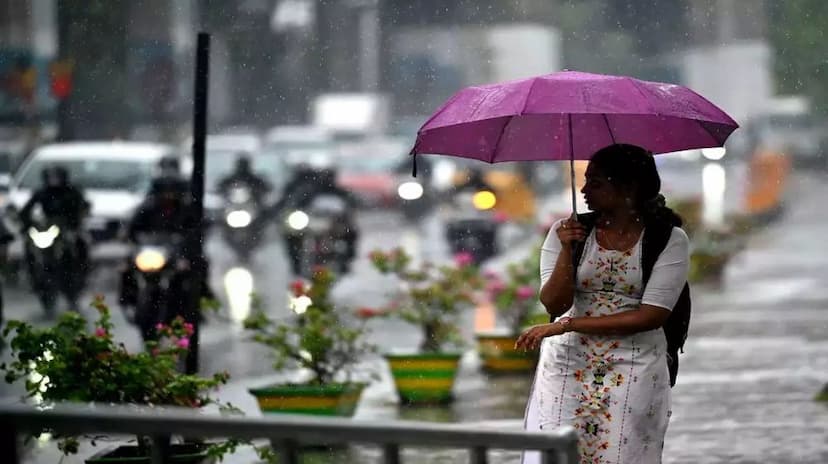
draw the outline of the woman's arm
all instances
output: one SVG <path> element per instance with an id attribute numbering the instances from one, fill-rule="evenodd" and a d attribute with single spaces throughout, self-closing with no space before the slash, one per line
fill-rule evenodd
<path id="1" fill-rule="evenodd" d="M 543 284 L 540 292 L 539 299 L 553 319 L 567 312 L 573 303 L 575 284 L 575 278 L 572 260 L 573 246 L 574 242 L 586 239 L 585 228 L 572 218 L 556 222 L 551 228 L 541 250 L 541 276 Z"/>
<path id="2" fill-rule="evenodd" d="M 568 330 L 580 333 L 599 335 L 618 335 L 623 336 L 653 330 L 663 326 L 670 314 L 670 310 L 656 306 L 642 304 L 639 308 L 610 315 L 594 317 L 580 317 L 572 318 L 568 325 Z"/>
<path id="3" fill-rule="evenodd" d="M 515 347 L 519 349 L 537 349 L 544 338 L 563 334 L 567 332 L 574 332 L 597 335 L 608 335 L 623 336 L 651 330 L 661 327 L 670 315 L 670 310 L 656 306 L 642 305 L 637 309 L 606 316 L 568 318 L 551 323 L 538 325 L 527 330 L 518 338 Z"/>
<path id="4" fill-rule="evenodd" d="M 575 283 L 572 256 L 573 251 L 571 245 L 563 248 L 558 253 L 554 268 L 550 276 L 546 281 L 543 286 L 540 293 L 540 300 L 549 315 L 555 319 L 565 313 L 573 305 Z"/>

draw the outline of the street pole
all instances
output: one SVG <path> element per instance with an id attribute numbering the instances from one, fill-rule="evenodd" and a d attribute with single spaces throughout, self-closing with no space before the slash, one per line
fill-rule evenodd
<path id="1" fill-rule="evenodd" d="M 199 364 L 199 339 L 200 303 L 203 292 L 202 283 L 206 282 L 206 276 L 207 268 L 203 250 L 204 232 L 204 176 L 208 102 L 209 55 L 210 37 L 208 33 L 200 32 L 197 39 L 194 87 L 193 140 L 192 152 L 193 160 L 193 169 L 191 179 L 191 190 L 193 198 L 194 215 L 191 233 L 193 237 L 191 252 L 194 256 L 190 263 L 200 263 L 192 268 L 194 282 L 192 286 L 193 292 L 190 311 L 186 318 L 194 326 L 194 332 L 190 340 L 190 346 L 187 357 L 185 370 L 187 374 L 197 374 Z"/>

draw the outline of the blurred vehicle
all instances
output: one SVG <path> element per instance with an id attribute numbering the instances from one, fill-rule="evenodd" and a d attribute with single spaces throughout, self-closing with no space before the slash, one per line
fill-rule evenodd
<path id="1" fill-rule="evenodd" d="M 529 221 L 534 220 L 536 209 L 536 196 L 535 192 L 521 171 L 521 163 L 500 163 L 490 166 L 485 165 L 477 161 L 452 158 L 451 165 L 441 168 L 446 172 L 440 172 L 439 167 L 435 165 L 435 176 L 450 178 L 449 190 L 463 183 L 468 179 L 470 170 L 484 168 L 483 177 L 487 185 L 491 186 L 497 198 L 493 211 L 507 220 L 518 221 Z"/>
<path id="2" fill-rule="evenodd" d="M 261 221 L 257 221 L 261 212 L 261 203 L 256 200 L 250 186 L 242 185 L 235 185 L 228 188 L 224 199 L 224 219 L 221 226 L 223 239 L 234 251 L 238 257 L 244 260 L 248 259 L 250 255 L 259 245 L 262 232 Z"/>
<path id="3" fill-rule="evenodd" d="M 825 135 L 825 121 L 812 113 L 807 100 L 801 97 L 789 96 L 774 98 L 764 111 L 747 121 L 744 135 L 747 139 L 746 143 L 751 153 L 757 149 L 777 151 L 790 155 L 795 166 L 828 168 L 828 160 L 821 151 L 827 139 Z"/>
<path id="4" fill-rule="evenodd" d="M 77 310 L 78 299 L 86 283 L 87 270 L 84 264 L 87 260 L 78 254 L 82 247 L 77 243 L 82 239 L 76 230 L 59 223 L 52 218 L 48 218 L 40 207 L 36 206 L 28 221 L 29 226 L 25 228 L 23 244 L 27 271 L 32 288 L 47 316 L 53 316 L 58 296 L 64 295 L 70 310 Z"/>
<path id="5" fill-rule="evenodd" d="M 308 164 L 314 166 L 323 165 L 330 166 L 337 153 L 336 143 L 332 132 L 316 126 L 289 125 L 273 127 L 266 135 L 263 149 L 265 153 L 275 156 L 288 166 L 294 166 L 298 164 Z"/>
<path id="6" fill-rule="evenodd" d="M 166 156 L 177 156 L 172 147 L 160 144 L 129 142 L 76 142 L 46 145 L 34 150 L 20 168 L 13 178 L 9 196 L 11 206 L 20 209 L 40 185 L 42 172 L 46 167 L 57 166 L 65 167 L 73 184 L 82 189 L 91 206 L 90 214 L 84 224 L 92 240 L 91 258 L 93 262 L 124 259 L 127 249 L 116 242 L 120 231 L 133 215 L 136 208 L 141 204 L 150 185 L 159 160 Z M 12 246 L 10 250 L 10 260 L 20 259 L 23 250 Z"/>
<path id="7" fill-rule="evenodd" d="M 352 207 L 346 199 L 338 195 L 324 193 L 315 196 L 305 205 L 298 208 L 287 208 L 283 233 L 288 243 L 288 253 L 290 257 L 293 274 L 310 278 L 315 266 L 325 266 L 337 273 L 342 274 L 349 272 L 354 255 L 355 227 L 351 218 L 353 214 Z"/>
<path id="8" fill-rule="evenodd" d="M 335 161 L 338 171 L 337 184 L 354 194 L 360 201 L 364 205 L 372 207 L 395 207 L 400 205 L 403 199 L 399 195 L 400 180 L 398 174 L 398 168 L 401 161 L 406 159 L 406 153 L 409 148 L 404 139 L 381 137 L 340 144 L 339 155 Z"/>
<path id="9" fill-rule="evenodd" d="M 477 265 L 497 254 L 497 235 L 499 224 L 496 219 L 494 209 L 498 201 L 498 197 L 487 185 L 466 185 L 452 194 L 443 211 L 446 228 L 446 239 L 453 254 L 464 253 L 470 254 Z"/>
<path id="10" fill-rule="evenodd" d="M 169 323 L 177 315 L 180 308 L 189 308 L 188 299 L 192 297 L 192 276 L 190 263 L 182 249 L 183 238 L 180 234 L 168 233 L 147 233 L 137 235 L 132 255 L 134 267 L 132 271 L 137 290 L 134 311 L 127 318 L 138 327 L 143 340 L 151 340 L 155 335 L 155 326 L 159 323 Z"/>

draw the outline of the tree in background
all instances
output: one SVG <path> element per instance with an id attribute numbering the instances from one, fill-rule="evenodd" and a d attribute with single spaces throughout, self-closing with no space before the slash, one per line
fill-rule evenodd
<path id="1" fill-rule="evenodd" d="M 803 94 L 810 97 L 813 109 L 818 113 L 828 116 L 828 86 L 825 82 L 828 77 L 828 44 L 825 31 L 828 26 L 828 3 L 823 0 L 787 0 L 783 2 L 769 2 L 770 37 L 775 53 L 775 72 L 779 92 L 786 94 Z"/>

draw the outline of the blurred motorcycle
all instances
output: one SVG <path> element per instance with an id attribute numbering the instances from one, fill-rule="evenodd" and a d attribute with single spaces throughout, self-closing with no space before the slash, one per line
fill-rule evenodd
<path id="1" fill-rule="evenodd" d="M 467 253 L 471 255 L 476 266 L 497 254 L 497 241 L 498 223 L 495 218 L 493 209 L 497 201 L 496 195 L 491 190 L 480 190 L 472 191 L 464 190 L 455 194 L 449 199 L 445 211 L 446 237 L 452 254 Z"/>
<path id="2" fill-rule="evenodd" d="M 325 266 L 337 273 L 348 273 L 353 257 L 349 251 L 352 232 L 348 204 L 344 199 L 334 195 L 323 194 L 314 198 L 305 210 L 296 209 L 287 214 L 285 233 L 293 244 L 289 249 L 295 274 L 310 278 L 315 266 Z"/>
<path id="3" fill-rule="evenodd" d="M 179 234 L 161 233 L 141 234 L 137 237 L 132 260 L 134 266 L 133 273 L 137 289 L 134 312 L 130 320 L 138 327 L 144 341 L 155 339 L 156 333 L 156 325 L 160 323 L 166 324 L 170 322 L 186 308 L 192 307 L 189 303 L 193 293 L 193 275 L 191 271 L 191 263 L 182 250 L 183 237 Z"/>
<path id="4" fill-rule="evenodd" d="M 63 294 L 71 310 L 76 310 L 78 299 L 85 286 L 87 274 L 85 261 L 79 254 L 81 236 L 77 231 L 62 226 L 55 221 L 48 220 L 38 207 L 31 216 L 31 224 L 23 231 L 24 239 L 24 249 L 28 274 L 34 291 L 45 312 L 51 316 L 54 312 L 58 296 Z"/>
<path id="5" fill-rule="evenodd" d="M 400 208 L 405 219 L 410 222 L 414 222 L 419 221 L 429 214 L 433 207 L 433 198 L 430 192 L 426 190 L 421 182 L 408 176 L 405 178 L 399 175 L 397 192 L 400 199 Z"/>
<path id="6" fill-rule="evenodd" d="M 240 259 L 247 260 L 260 243 L 261 229 L 261 221 L 255 220 L 259 217 L 260 206 L 254 198 L 251 189 L 247 186 L 240 185 L 230 188 L 226 195 L 222 233 L 223 239 L 234 251 Z"/>

